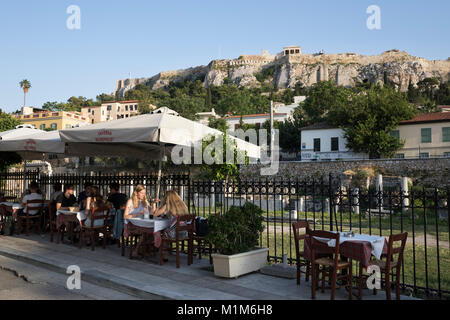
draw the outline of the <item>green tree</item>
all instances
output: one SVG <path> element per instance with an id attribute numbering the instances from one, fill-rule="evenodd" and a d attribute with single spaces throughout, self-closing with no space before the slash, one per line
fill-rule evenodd
<path id="1" fill-rule="evenodd" d="M 211 87 L 208 87 L 206 96 L 205 101 L 205 108 L 209 110 L 212 108 L 212 96 Z"/>
<path id="2" fill-rule="evenodd" d="M 345 133 L 344 135 L 347 141 L 347 147 L 356 152 L 361 152 L 368 153 L 370 158 L 392 157 L 398 149 L 403 146 L 403 141 L 399 141 L 396 137 L 391 136 L 391 131 L 397 128 L 400 121 L 413 118 L 417 113 L 417 109 L 406 100 L 405 94 L 397 91 L 393 87 L 375 85 L 365 91 L 352 96 L 352 100 L 344 104 L 337 104 L 336 107 L 330 110 L 328 122 L 343 128 Z"/>
<path id="3" fill-rule="evenodd" d="M 0 172 L 2 172 L 12 165 L 21 162 L 21 157 L 17 153 L 13 152 L 0 152 Z M 8 130 L 16 129 L 14 128 L 21 123 L 19 120 L 4 112 L 0 108 L 0 133 Z"/>
<path id="4" fill-rule="evenodd" d="M 208 126 L 215 129 L 219 130 L 223 132 L 226 132 L 229 128 L 228 124 L 225 119 L 220 118 L 216 118 L 212 116 L 209 118 L 209 122 Z"/>
<path id="5" fill-rule="evenodd" d="M 202 153 L 204 156 L 205 151 L 211 155 L 213 159 L 220 159 L 222 163 L 207 164 L 204 158 L 200 167 L 200 177 L 206 179 L 217 181 L 236 181 L 239 177 L 239 165 L 238 163 L 239 159 L 244 159 L 244 164 L 248 164 L 249 160 L 244 151 L 237 149 L 235 141 L 225 133 L 221 136 L 210 136 L 202 141 Z M 212 148 L 212 144 L 215 139 L 223 140 L 220 151 Z M 227 163 L 227 153 L 233 155 L 233 163 Z"/>
<path id="6" fill-rule="evenodd" d="M 31 82 L 29 80 L 25 79 L 18 83 L 23 90 L 24 94 L 24 108 L 26 105 L 26 95 L 29 90 L 31 87 Z"/>
<path id="7" fill-rule="evenodd" d="M 313 85 L 307 98 L 303 103 L 303 109 L 305 116 L 305 120 L 310 123 L 314 123 L 328 120 L 328 110 L 345 108 L 350 102 L 352 98 L 352 93 L 351 89 L 338 86 L 332 81 L 322 81 Z"/>
<path id="8" fill-rule="evenodd" d="M 105 102 L 110 102 L 115 101 L 115 96 L 103 93 L 99 95 L 97 95 L 96 100 L 97 100 L 97 104 L 101 104 Z"/>

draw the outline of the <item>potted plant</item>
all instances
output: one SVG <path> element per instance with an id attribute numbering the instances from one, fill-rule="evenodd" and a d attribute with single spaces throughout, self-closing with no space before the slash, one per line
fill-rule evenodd
<path id="1" fill-rule="evenodd" d="M 212 255 L 215 275 L 220 277 L 233 278 L 258 270 L 265 266 L 267 262 L 268 248 L 257 248 L 259 241 L 260 233 L 264 231 L 262 210 L 254 204 L 247 202 L 242 207 L 232 206 L 226 213 L 221 216 L 211 216 L 208 220 L 209 232 L 206 238 L 216 249 L 218 253 Z"/>

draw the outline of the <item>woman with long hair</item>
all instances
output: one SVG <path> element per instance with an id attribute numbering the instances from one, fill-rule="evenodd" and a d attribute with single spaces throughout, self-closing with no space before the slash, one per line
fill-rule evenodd
<path id="1" fill-rule="evenodd" d="M 180 196 L 173 190 L 168 190 L 161 204 L 160 208 L 154 211 L 154 216 L 158 216 L 165 215 L 170 219 L 170 226 L 166 229 L 162 231 L 164 237 L 174 239 L 176 236 L 176 230 L 178 217 L 180 216 L 189 214 L 188 209 L 186 205 Z M 161 244 L 161 233 L 157 231 L 154 235 L 154 239 L 155 247 L 159 248 Z M 166 261 L 168 257 L 168 252 L 167 247 L 163 247 L 164 260 Z M 187 232 L 185 231 L 180 232 L 180 237 L 184 237 L 187 236 Z"/>
<path id="2" fill-rule="evenodd" d="M 100 195 L 100 191 L 98 187 L 94 186 L 89 186 L 86 190 L 87 199 L 86 200 L 86 206 L 84 210 L 85 214 L 88 218 L 84 221 L 84 225 L 89 226 L 91 225 L 90 211 L 95 208 L 98 208 L 106 204 L 102 195 Z M 103 225 L 103 221 L 101 220 L 95 220 L 94 222 L 94 226 L 98 226 Z"/>
<path id="3" fill-rule="evenodd" d="M 146 188 L 142 185 L 137 185 L 134 190 L 131 198 L 127 202 L 124 214 L 124 219 L 128 219 L 138 217 L 142 217 L 146 212 L 150 213 L 156 209 L 156 205 L 157 204 L 153 203 L 152 209 L 146 195 Z"/>

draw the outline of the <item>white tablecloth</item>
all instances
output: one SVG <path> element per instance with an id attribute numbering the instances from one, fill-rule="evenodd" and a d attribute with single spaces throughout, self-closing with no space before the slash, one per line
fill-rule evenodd
<path id="1" fill-rule="evenodd" d="M 362 234 L 357 234 L 355 233 L 353 237 L 345 237 L 344 232 L 340 232 L 340 244 L 341 244 L 347 241 L 366 241 L 370 243 L 373 250 L 371 254 L 380 260 L 383 249 L 385 242 L 385 238 L 381 236 L 377 236 Z M 335 247 L 335 239 L 329 239 L 317 237 L 313 237 L 316 239 L 323 242 L 327 243 L 331 247 Z"/>
<path id="2" fill-rule="evenodd" d="M 125 219 L 125 223 L 131 222 L 132 224 L 137 226 L 139 227 L 150 228 L 154 228 L 154 232 L 157 232 L 165 229 L 169 227 L 170 223 L 169 219 L 163 219 L 159 218 L 153 219 L 135 218 L 131 218 L 129 219 Z"/>
<path id="3" fill-rule="evenodd" d="M 23 209 L 23 206 L 19 203 L 5 202 L 4 202 L 0 203 L 0 204 L 12 207 L 14 210 Z"/>
<path id="4" fill-rule="evenodd" d="M 57 213 L 58 216 L 61 213 L 67 215 L 76 215 L 78 220 L 81 221 L 86 219 L 87 217 L 85 210 L 77 211 L 72 212 L 68 210 L 58 210 Z M 110 211 L 110 216 L 114 216 L 115 214 L 115 209 L 112 208 Z"/>

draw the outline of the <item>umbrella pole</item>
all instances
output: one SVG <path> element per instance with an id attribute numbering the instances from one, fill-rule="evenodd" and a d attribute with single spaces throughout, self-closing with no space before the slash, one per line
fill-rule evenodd
<path id="1" fill-rule="evenodd" d="M 163 145 L 161 149 L 160 147 L 160 154 L 158 166 L 158 170 L 157 187 L 156 198 L 159 199 L 160 197 L 161 180 L 162 170 L 162 160 L 164 153 L 164 147 Z"/>

